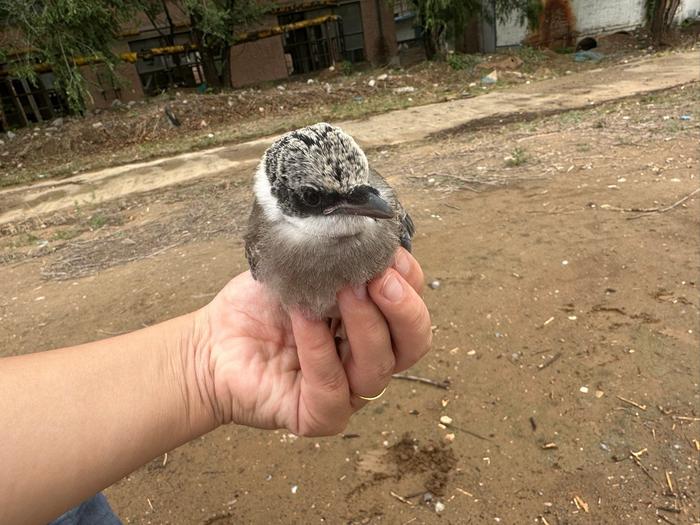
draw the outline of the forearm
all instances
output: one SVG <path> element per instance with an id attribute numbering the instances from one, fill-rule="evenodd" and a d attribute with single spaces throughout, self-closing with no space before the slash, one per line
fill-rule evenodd
<path id="1" fill-rule="evenodd" d="M 81 346 L 0 360 L 0 523 L 24 523 L 45 522 L 161 454 L 214 428 L 215 424 L 207 398 L 205 385 L 197 383 L 208 357 L 201 354 L 194 313 L 137 332 Z"/>

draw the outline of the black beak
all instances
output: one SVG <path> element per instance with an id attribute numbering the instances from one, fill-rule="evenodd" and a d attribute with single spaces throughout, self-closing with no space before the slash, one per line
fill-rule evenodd
<path id="1" fill-rule="evenodd" d="M 324 215 L 338 215 L 342 214 L 347 215 L 363 216 L 380 219 L 390 219 L 395 217 L 395 213 L 388 203 L 378 195 L 372 192 L 365 192 L 361 199 L 354 199 L 350 202 L 346 201 L 335 205 L 324 210 Z"/>

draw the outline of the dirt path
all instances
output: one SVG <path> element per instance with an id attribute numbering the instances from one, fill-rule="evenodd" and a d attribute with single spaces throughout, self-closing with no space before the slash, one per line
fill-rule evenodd
<path id="1" fill-rule="evenodd" d="M 700 52 L 682 52 L 649 59 L 641 59 L 628 64 L 584 72 L 520 87 L 511 91 L 498 91 L 474 98 L 454 101 L 391 112 L 361 121 L 339 122 L 365 147 L 371 149 L 421 140 L 431 135 L 463 127 L 472 127 L 492 121 L 525 120 L 533 116 L 584 108 L 610 101 L 671 88 L 699 80 Z M 273 137 L 246 143 L 176 156 L 171 158 L 122 166 L 75 176 L 58 182 L 54 181 L 0 191 L 0 225 L 46 213 L 54 212 L 78 205 L 92 205 L 131 194 L 148 191 L 200 177 L 215 175 L 241 167 L 252 168 Z"/>

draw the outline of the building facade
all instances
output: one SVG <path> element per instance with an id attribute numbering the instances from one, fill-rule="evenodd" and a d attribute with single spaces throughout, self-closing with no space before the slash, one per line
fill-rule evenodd
<path id="1" fill-rule="evenodd" d="M 375 65 L 387 62 L 397 55 L 397 45 L 393 10 L 387 0 L 277 0 L 275 8 L 264 15 L 254 27 L 241 28 L 234 33 L 244 42 L 231 48 L 228 62 L 232 87 L 239 87 L 266 81 L 274 81 L 322 70 L 342 61 L 371 63 Z M 155 95 L 174 87 L 206 88 L 200 53 L 195 47 L 188 17 L 175 0 L 165 0 L 166 11 L 153 20 L 142 12 L 121 31 L 112 51 L 124 59 L 117 67 L 117 82 L 98 64 L 87 64 L 80 68 L 89 85 L 90 94 L 89 107 L 104 108 L 118 101 L 125 103 Z M 7 129 L 51 119 L 67 112 L 65 99 L 55 86 L 49 65 L 39 72 L 39 86 L 33 86 L 25 80 L 4 76 L 0 77 L 0 127 Z"/>

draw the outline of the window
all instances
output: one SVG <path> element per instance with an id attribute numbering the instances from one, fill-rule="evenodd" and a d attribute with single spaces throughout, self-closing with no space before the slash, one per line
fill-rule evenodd
<path id="1" fill-rule="evenodd" d="M 365 60 L 364 45 L 364 41 L 361 6 L 359 1 L 353 1 L 344 3 L 336 8 L 335 12 L 342 17 L 342 31 L 345 48 L 345 58 L 351 62 L 359 62 Z"/>

